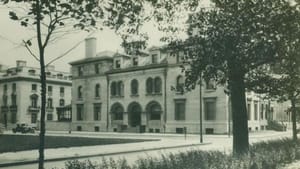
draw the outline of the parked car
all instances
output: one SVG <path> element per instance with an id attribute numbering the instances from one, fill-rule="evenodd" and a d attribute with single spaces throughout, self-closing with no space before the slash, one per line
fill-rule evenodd
<path id="1" fill-rule="evenodd" d="M 21 132 L 22 133 L 34 133 L 35 131 L 35 127 L 29 124 L 25 123 L 18 123 L 15 128 L 12 129 L 13 133 Z"/>

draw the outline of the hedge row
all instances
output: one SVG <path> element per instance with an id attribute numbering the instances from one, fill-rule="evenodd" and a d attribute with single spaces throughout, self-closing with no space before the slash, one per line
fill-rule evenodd
<path id="1" fill-rule="evenodd" d="M 194 150 L 182 153 L 176 154 L 163 155 L 159 158 L 148 157 L 137 161 L 132 165 L 129 165 L 125 159 L 116 160 L 112 159 L 108 160 L 104 158 L 100 162 L 82 161 L 74 160 L 66 162 L 65 169 L 277 169 L 281 167 L 285 164 L 290 163 L 295 160 L 300 159 L 300 141 L 295 142 L 290 139 L 279 140 L 256 143 L 251 146 L 248 154 L 240 157 L 235 157 L 231 154 L 226 154 L 219 151 L 204 151 Z"/>

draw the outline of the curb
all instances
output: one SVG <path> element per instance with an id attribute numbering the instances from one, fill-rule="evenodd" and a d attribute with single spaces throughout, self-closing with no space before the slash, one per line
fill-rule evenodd
<path id="1" fill-rule="evenodd" d="M 200 143 L 183 145 L 171 146 L 166 147 L 162 147 L 143 149 L 129 151 L 105 153 L 102 153 L 90 155 L 84 155 L 80 156 L 74 155 L 76 156 L 65 157 L 55 158 L 45 159 L 44 162 L 48 162 L 61 161 L 78 159 L 82 158 L 97 157 L 107 156 L 111 155 L 126 154 L 134 153 L 138 152 L 151 151 L 155 150 L 168 149 L 186 147 L 197 146 L 201 145 L 205 145 L 212 144 L 209 142 L 207 143 Z M 38 163 L 39 162 L 38 158 L 37 160 L 33 160 L 14 162 L 4 163 L 0 163 L 0 168 L 3 167 L 19 166 L 22 165 Z"/>

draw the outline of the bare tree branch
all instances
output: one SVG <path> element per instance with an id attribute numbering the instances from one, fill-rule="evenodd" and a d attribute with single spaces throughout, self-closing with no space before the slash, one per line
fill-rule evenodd
<path id="1" fill-rule="evenodd" d="M 48 66 L 57 60 L 63 57 L 69 53 L 81 44 L 84 40 L 82 40 L 80 41 L 71 48 L 64 53 L 50 61 L 50 62 L 45 65 Z"/>
<path id="2" fill-rule="evenodd" d="M 39 62 L 40 61 L 38 57 L 32 52 L 27 43 L 23 40 L 24 45 L 28 51 L 31 55 L 32 56 Z"/>
<path id="3" fill-rule="evenodd" d="M 75 45 L 65 52 L 59 56 L 55 58 L 45 65 L 48 66 L 54 62 L 58 60 L 66 55 L 76 48 L 83 42 L 84 42 L 85 38 L 84 39 L 75 44 Z M 95 31 L 92 32 L 88 35 L 86 36 L 88 37 L 95 33 Z"/>

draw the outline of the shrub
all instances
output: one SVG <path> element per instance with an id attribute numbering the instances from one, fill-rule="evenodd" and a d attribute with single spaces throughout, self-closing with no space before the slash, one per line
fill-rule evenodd
<path id="1" fill-rule="evenodd" d="M 133 165 L 129 165 L 125 159 L 115 160 L 111 158 L 107 161 L 104 157 L 99 164 L 93 163 L 90 161 L 81 161 L 75 160 L 66 162 L 66 169 L 136 169 L 277 169 L 286 163 L 290 163 L 295 160 L 300 159 L 300 141 L 296 142 L 290 139 L 281 139 L 283 140 L 278 140 L 256 143 L 251 146 L 248 154 L 239 157 L 235 157 L 231 154 L 227 154 L 219 151 L 205 151 L 193 150 L 186 152 L 177 154 L 161 155 L 161 158 L 149 157 L 137 160 Z"/>
<path id="2" fill-rule="evenodd" d="M 268 124 L 266 127 L 267 130 L 283 131 L 286 131 L 286 126 L 284 124 L 280 124 L 280 123 L 274 120 L 270 120 L 269 119 Z"/>

